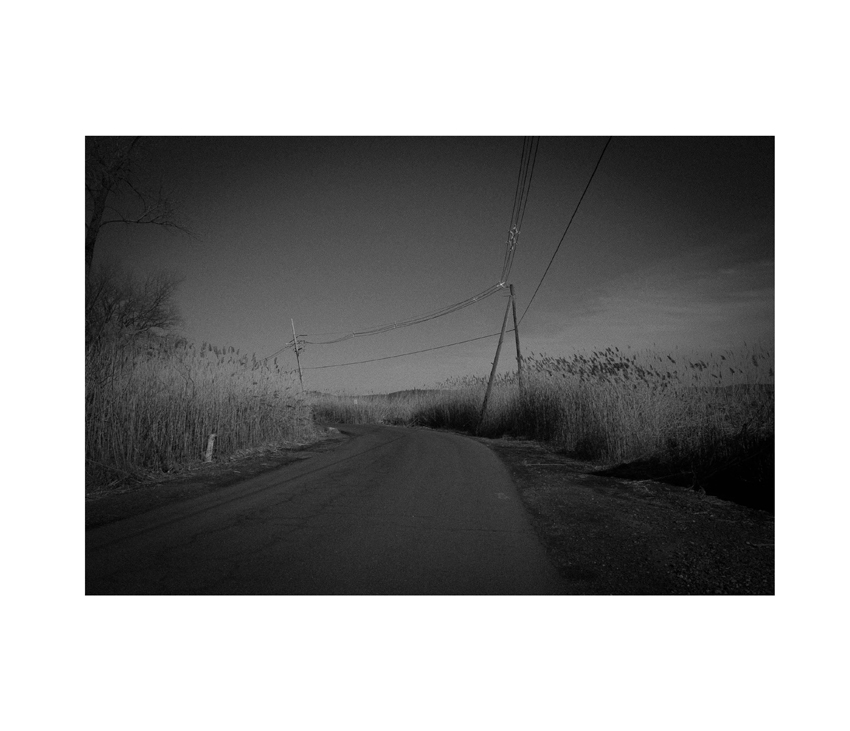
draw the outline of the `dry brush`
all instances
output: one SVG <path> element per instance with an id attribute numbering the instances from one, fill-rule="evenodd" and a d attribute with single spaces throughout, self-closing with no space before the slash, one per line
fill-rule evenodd
<path id="1" fill-rule="evenodd" d="M 211 433 L 217 436 L 215 455 L 220 460 L 248 450 L 308 442 L 317 434 L 309 405 L 295 392 L 290 374 L 274 363 L 264 363 L 230 348 L 219 348 L 205 343 L 199 348 L 182 340 L 148 335 L 127 341 L 109 340 L 86 352 L 86 491 L 106 487 L 137 477 L 182 470 L 201 461 Z"/>

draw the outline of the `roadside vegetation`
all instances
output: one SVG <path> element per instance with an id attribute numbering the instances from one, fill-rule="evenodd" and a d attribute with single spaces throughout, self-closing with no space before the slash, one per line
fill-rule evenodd
<path id="1" fill-rule="evenodd" d="M 478 423 L 487 379 L 473 376 L 445 383 L 434 390 L 371 397 L 313 396 L 315 417 L 324 422 L 381 423 L 452 429 L 494 438 L 530 439 L 543 442 L 558 452 L 591 463 L 610 474 L 624 477 L 661 479 L 766 507 L 772 498 L 774 474 L 774 389 L 773 352 L 759 347 L 699 357 L 685 353 L 607 349 L 566 358 L 533 354 L 525 360 L 523 393 L 513 373 L 496 381 L 484 420 Z"/>
<path id="2" fill-rule="evenodd" d="M 168 272 L 139 278 L 111 263 L 94 264 L 103 227 L 143 225 L 193 235 L 174 200 L 148 165 L 150 151 L 158 143 L 151 137 L 86 137 L 85 331 L 85 437 L 86 493 L 157 474 L 182 470 L 202 461 L 213 433 L 215 459 L 314 441 L 317 433 L 308 405 L 294 390 L 291 378 L 274 363 L 263 363 L 230 347 L 219 348 L 205 343 L 198 347 L 176 336 L 181 321 L 173 298 L 180 281 Z"/>
<path id="3" fill-rule="evenodd" d="M 109 269 L 92 277 L 87 289 L 85 427 L 87 493 L 158 474 L 180 471 L 203 461 L 211 433 L 215 434 L 214 457 L 220 460 L 246 452 L 312 442 L 317 433 L 308 404 L 295 391 L 291 377 L 275 363 L 263 363 L 232 348 L 221 348 L 205 343 L 198 347 L 172 334 L 178 320 L 171 299 L 177 281 L 157 276 L 140 282 Z"/>
<path id="4" fill-rule="evenodd" d="M 377 423 L 450 429 L 485 437 L 535 440 L 609 475 L 672 482 L 772 510 L 774 475 L 774 352 L 759 347 L 700 356 L 686 353 L 609 349 L 563 357 L 531 354 L 524 362 L 522 390 L 514 373 L 503 375 L 495 383 L 484 419 L 480 418 L 487 378 L 472 376 L 443 383 L 433 389 L 376 396 L 300 395 L 290 373 L 274 362 L 262 362 L 231 347 L 197 346 L 176 335 L 179 319 L 172 300 L 178 280 L 160 274 L 140 281 L 113 268 L 94 271 L 87 284 L 85 429 L 87 493 L 138 480 L 185 470 L 203 461 L 213 434 L 215 460 L 316 441 L 320 423 Z"/>

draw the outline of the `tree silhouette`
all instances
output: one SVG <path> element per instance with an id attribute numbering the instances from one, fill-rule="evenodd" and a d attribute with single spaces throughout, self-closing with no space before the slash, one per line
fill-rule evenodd
<path id="1" fill-rule="evenodd" d="M 116 346 L 129 344 L 146 335 L 167 335 L 182 323 L 174 298 L 175 293 L 182 280 L 178 275 L 162 272 L 155 272 L 140 279 L 112 263 L 97 266 L 86 281 L 86 350 L 96 349 L 106 343 Z"/>
<path id="2" fill-rule="evenodd" d="M 150 171 L 145 168 L 145 141 L 138 137 L 86 137 L 86 279 L 89 279 L 97 239 L 103 227 L 112 224 L 141 225 L 154 225 L 191 234 L 190 230 L 178 219 L 173 201 L 164 191 L 162 183 L 152 187 L 144 181 L 150 176 Z"/>

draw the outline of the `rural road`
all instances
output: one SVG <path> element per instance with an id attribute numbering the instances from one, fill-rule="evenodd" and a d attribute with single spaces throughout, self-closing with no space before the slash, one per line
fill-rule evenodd
<path id="1" fill-rule="evenodd" d="M 506 468 L 486 445 L 454 434 L 420 429 L 369 425 L 340 427 L 350 438 L 335 449 L 220 490 L 86 531 L 86 594 L 440 594 L 450 595 L 561 594 L 565 588 L 534 533 Z"/>

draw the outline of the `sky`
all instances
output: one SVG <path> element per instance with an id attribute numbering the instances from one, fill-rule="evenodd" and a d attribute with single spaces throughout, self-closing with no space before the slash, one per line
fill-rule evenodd
<path id="1" fill-rule="evenodd" d="M 343 367 L 326 366 L 383 358 L 499 332 L 508 299 L 502 292 L 463 310 L 422 324 L 330 345 L 311 343 L 417 316 L 463 300 L 499 282 L 523 150 L 523 137 L 169 137 L 147 139 L 146 182 L 161 181 L 177 201 L 179 216 L 194 230 L 192 237 L 150 226 L 113 226 L 102 229 L 94 262 L 114 261 L 140 275 L 163 270 L 184 277 L 176 298 L 184 322 L 181 331 L 192 342 L 234 347 L 262 358 L 279 350 L 292 338 L 291 319 L 307 343 L 300 357 L 307 389 L 356 394 L 431 387 L 450 379 L 489 374 L 498 337 L 412 355 Z M 522 351 L 558 356 L 608 347 L 715 351 L 774 341 L 774 141 L 772 137 L 612 137 L 564 240 L 530 307 L 530 302 L 604 149 L 608 137 L 541 137 L 510 277 L 516 293 Z M 502 349 L 499 372 L 516 369 L 512 335 Z M 279 364 L 296 368 L 292 348 L 277 355 Z"/>

